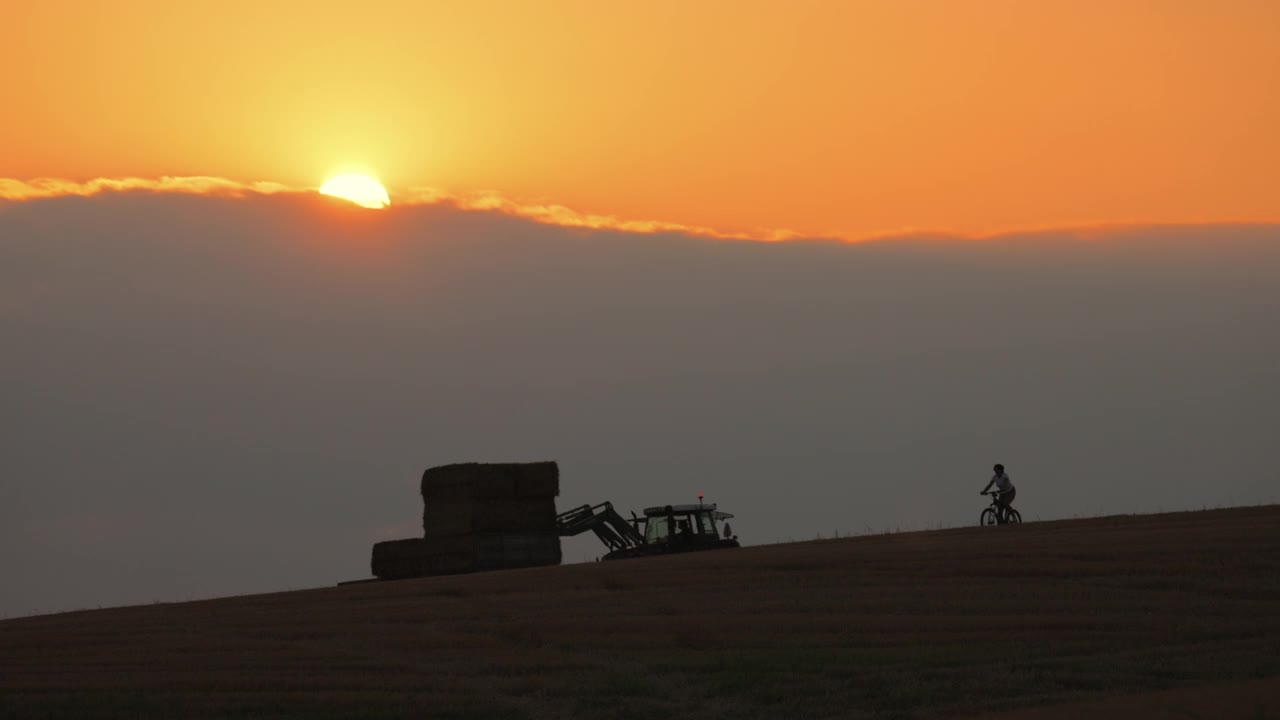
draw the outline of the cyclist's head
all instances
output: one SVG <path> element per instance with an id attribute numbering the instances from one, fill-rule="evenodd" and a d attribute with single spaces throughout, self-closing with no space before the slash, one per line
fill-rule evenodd
<path id="1" fill-rule="evenodd" d="M 995 473 L 999 474 L 1004 472 L 1004 466 L 1001 464 L 996 464 L 993 469 Z"/>

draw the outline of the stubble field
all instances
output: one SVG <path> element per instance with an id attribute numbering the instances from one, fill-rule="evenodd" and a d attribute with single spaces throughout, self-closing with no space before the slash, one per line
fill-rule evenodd
<path id="1" fill-rule="evenodd" d="M 661 558 L 368 584 L 216 600 L 70 613 L 0 621 L 0 718 L 571 718 L 880 718 L 1005 717 L 1280 718 L 1280 506 L 857 537 Z"/>

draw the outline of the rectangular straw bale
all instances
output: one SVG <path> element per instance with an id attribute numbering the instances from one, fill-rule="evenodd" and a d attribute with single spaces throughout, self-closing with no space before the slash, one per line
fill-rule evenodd
<path id="1" fill-rule="evenodd" d="M 530 567 L 559 564 L 562 559 L 559 537 L 557 533 L 545 532 L 528 532 L 526 533 L 479 533 L 474 536 L 476 540 L 476 558 L 477 568 L 483 570 Z"/>
<path id="2" fill-rule="evenodd" d="M 480 503 L 469 500 L 447 500 L 433 499 L 427 501 L 424 510 L 424 533 L 426 537 L 439 537 L 470 533 L 475 529 L 474 524 L 475 511 Z"/>
<path id="3" fill-rule="evenodd" d="M 468 572 L 477 570 L 477 557 L 474 536 L 466 535 L 447 539 L 443 542 L 420 538 L 382 542 L 374 545 L 371 562 L 371 569 L 375 577 L 386 580 Z"/>
<path id="4" fill-rule="evenodd" d="M 555 497 L 559 495 L 559 473 L 558 464 L 554 461 L 523 463 L 517 468 L 516 483 L 516 494 L 520 497 Z"/>
<path id="5" fill-rule="evenodd" d="M 524 499 L 480 501 L 476 502 L 472 525 L 475 531 L 510 532 L 541 531 L 551 531 L 556 529 L 556 511 L 554 498 L 526 498 Z"/>
<path id="6" fill-rule="evenodd" d="M 425 563 L 425 575 L 443 575 L 473 572 L 479 568 L 476 557 L 475 552 L 462 552 L 460 553 L 438 553 L 427 556 Z"/>
<path id="7" fill-rule="evenodd" d="M 373 547 L 371 566 L 374 575 L 382 579 L 399 579 L 435 575 L 559 564 L 562 559 L 559 535 L 555 532 L 540 531 L 536 532 L 499 532 L 477 533 L 438 538 L 416 538 L 377 543 Z"/>
<path id="8" fill-rule="evenodd" d="M 542 532 L 525 532 L 521 533 L 497 533 L 477 535 L 477 551 L 482 557 L 487 553 L 500 552 L 506 565 L 512 567 L 557 564 L 561 561 L 561 547 L 558 533 Z"/>
<path id="9" fill-rule="evenodd" d="M 423 495 L 424 502 L 430 503 L 435 500 L 460 501 L 472 500 L 475 495 L 474 486 L 468 482 L 462 484 L 444 485 L 424 488 Z"/>
<path id="10" fill-rule="evenodd" d="M 554 498 L 527 498 L 461 501 L 429 500 L 424 510 L 424 537 L 437 538 L 476 532 L 550 531 L 556 529 L 556 509 Z"/>
<path id="11" fill-rule="evenodd" d="M 427 538 L 425 542 L 425 546 L 430 554 L 448 554 L 467 553 L 474 554 L 476 546 L 476 534 L 469 533 L 467 534 L 443 537 Z"/>
<path id="12" fill-rule="evenodd" d="M 559 474 L 558 465 L 552 461 L 529 463 L 461 463 L 430 468 L 422 474 L 421 492 L 425 500 L 442 499 L 459 500 L 469 498 L 497 499 L 519 497 L 555 497 L 559 490 Z"/>
<path id="13" fill-rule="evenodd" d="M 427 550 L 425 561 L 426 574 L 435 575 L 471 572 L 478 568 L 474 534 L 466 534 L 437 538 L 427 538 L 425 543 Z"/>
<path id="14" fill-rule="evenodd" d="M 525 552 L 539 552 L 549 549 L 559 548 L 559 537 L 558 533 L 540 531 L 536 532 L 520 532 L 485 534 L 478 534 L 477 538 L 485 538 L 496 537 L 500 539 L 502 547 L 510 551 Z"/>
<path id="15" fill-rule="evenodd" d="M 421 492 L 424 497 L 430 497 L 437 491 L 447 488 L 459 486 L 470 486 L 479 463 L 461 463 L 434 467 L 424 471 L 421 482 Z"/>
<path id="16" fill-rule="evenodd" d="M 420 538 L 409 539 L 380 542 L 373 545 L 371 561 L 371 570 L 374 576 L 383 579 L 397 579 L 423 575 L 423 565 L 422 560 L 426 543 Z"/>
<path id="17" fill-rule="evenodd" d="M 501 499 L 514 498 L 516 494 L 516 472 L 508 466 L 498 467 L 489 466 L 485 471 L 477 475 L 473 484 L 474 497 L 484 499 Z"/>

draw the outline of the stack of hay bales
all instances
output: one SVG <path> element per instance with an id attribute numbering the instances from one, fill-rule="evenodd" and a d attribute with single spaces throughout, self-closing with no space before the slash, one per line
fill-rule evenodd
<path id="1" fill-rule="evenodd" d="M 555 502 L 559 487 L 559 472 L 556 462 L 488 464 L 474 463 L 448 465 L 429 469 L 422 476 L 424 538 L 379 543 L 373 547 L 373 575 L 385 579 L 560 564 L 561 556 Z"/>

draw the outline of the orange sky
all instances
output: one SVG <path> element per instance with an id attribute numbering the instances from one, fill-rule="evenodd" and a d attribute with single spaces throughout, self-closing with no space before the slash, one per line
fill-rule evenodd
<path id="1" fill-rule="evenodd" d="M 6 6 L 0 26 L 0 179 L 205 176 L 312 188 L 339 170 L 364 170 L 381 178 L 395 197 L 424 186 L 464 195 L 489 189 L 523 204 L 558 204 L 585 213 L 755 233 L 781 229 L 854 238 L 914 229 L 983 233 L 1019 228 L 1119 222 L 1280 221 L 1280 3 L 1273 0 L 853 0 L 826 3 L 733 1 L 430 3 L 49 1 Z"/>

